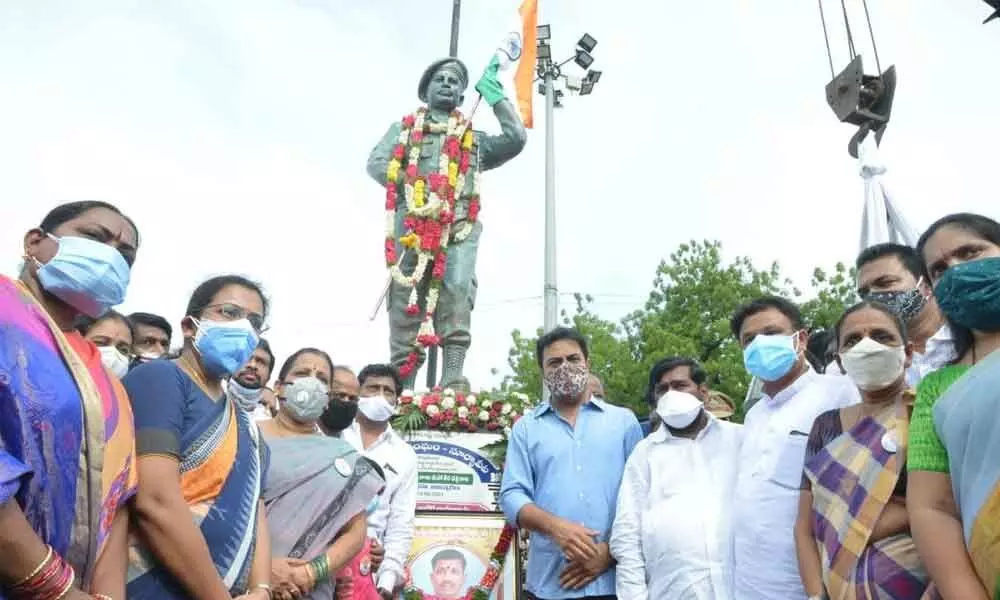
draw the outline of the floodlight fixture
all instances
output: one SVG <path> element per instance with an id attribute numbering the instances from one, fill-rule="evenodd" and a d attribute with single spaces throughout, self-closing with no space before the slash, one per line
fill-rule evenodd
<path id="1" fill-rule="evenodd" d="M 597 44 L 597 40 L 589 34 L 585 33 L 579 40 L 577 45 L 581 48 L 586 52 L 592 53 Z"/>
<path id="2" fill-rule="evenodd" d="M 590 70 L 587 74 L 587 78 L 591 84 L 597 84 L 601 77 L 603 71 L 595 70 Z"/>
<path id="3" fill-rule="evenodd" d="M 582 83 L 579 91 L 579 95 L 583 96 L 591 94 L 593 90 L 594 86 L 594 82 L 586 78 Z"/>
<path id="4" fill-rule="evenodd" d="M 543 25 L 538 25 L 536 28 L 536 36 L 538 41 L 548 41 L 551 37 L 550 25 L 545 24 Z"/>
<path id="5" fill-rule="evenodd" d="M 539 43 L 537 47 L 537 59 L 540 61 L 546 61 L 551 60 L 552 55 L 551 52 L 551 48 L 548 44 L 544 43 Z"/>
<path id="6" fill-rule="evenodd" d="M 592 56 L 588 52 L 584 50 L 578 49 L 575 56 L 574 61 L 577 65 L 586 70 L 593 64 L 594 60 Z"/>
<path id="7" fill-rule="evenodd" d="M 991 21 L 1000 18 L 1000 0 L 983 0 L 995 11 L 983 21 L 983 24 L 989 23 Z"/>

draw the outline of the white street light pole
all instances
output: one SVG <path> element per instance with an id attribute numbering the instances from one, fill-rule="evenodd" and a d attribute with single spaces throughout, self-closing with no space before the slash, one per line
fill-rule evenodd
<path id="1" fill-rule="evenodd" d="M 558 290 L 556 276 L 557 260 L 556 239 L 554 137 L 555 89 L 554 74 L 551 69 L 547 69 L 544 74 L 545 104 L 545 181 L 544 280 L 544 331 L 547 332 L 556 327 L 558 319 Z"/>
<path id="2" fill-rule="evenodd" d="M 589 69 L 594 60 L 591 54 L 598 41 L 586 33 L 579 40 L 573 56 L 559 64 L 553 60 L 550 43 L 551 29 L 549 25 L 540 25 L 537 29 L 537 72 L 542 82 L 538 89 L 545 97 L 545 160 L 544 289 L 544 331 L 548 332 L 557 327 L 559 316 L 557 274 L 556 212 L 555 201 L 554 118 L 555 109 L 562 106 L 560 99 L 565 92 L 556 89 L 556 82 L 563 82 L 566 90 L 581 95 L 589 95 L 600 78 L 602 72 Z M 561 69 L 571 61 L 588 73 L 583 79 L 563 75 Z"/>

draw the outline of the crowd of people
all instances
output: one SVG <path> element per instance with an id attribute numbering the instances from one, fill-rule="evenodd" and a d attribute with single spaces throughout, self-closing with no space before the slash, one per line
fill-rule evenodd
<path id="1" fill-rule="evenodd" d="M 646 396 L 655 417 L 645 430 L 633 412 L 613 403 L 590 372 L 588 341 L 574 329 L 556 328 L 537 340 L 537 362 L 550 396 L 513 425 L 498 500 L 508 520 L 530 534 L 525 593 L 531 599 L 771 600 L 775 599 L 1000 600 L 1000 417 L 1000 224 L 985 216 L 961 213 L 934 222 L 914 247 L 886 243 L 864 250 L 856 261 L 859 303 L 847 309 L 830 332 L 810 332 L 795 304 L 781 297 L 747 298 L 733 310 L 731 332 L 743 350 L 747 373 L 763 382 L 763 397 L 746 412 L 743 425 L 728 421 L 736 407 L 716 404 L 704 369 L 692 357 L 666 356 L 650 370 Z M 318 348 L 299 348 L 279 364 L 265 337 L 270 302 L 259 284 L 238 274 L 213 277 L 197 286 L 177 324 L 184 343 L 173 350 L 171 320 L 149 313 L 118 314 L 142 243 L 137 225 L 110 203 L 87 201 L 59 205 L 25 234 L 20 276 L 0 281 L 0 599 L 311 598 L 377 600 L 396 597 L 407 583 L 417 495 L 417 454 L 390 424 L 404 389 L 396 366 L 374 363 L 356 373 Z M 466 598 L 467 586 L 453 582 L 422 598 Z M 433 568 L 458 568 L 445 556 Z M 443 571 L 433 582 L 455 579 Z"/>

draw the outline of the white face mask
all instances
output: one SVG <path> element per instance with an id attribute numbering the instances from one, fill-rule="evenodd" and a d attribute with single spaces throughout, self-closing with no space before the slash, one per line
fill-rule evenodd
<path id="1" fill-rule="evenodd" d="M 866 337 L 841 355 L 841 362 L 845 371 L 859 389 L 866 391 L 875 391 L 887 388 L 899 379 L 904 372 L 905 356 L 905 348 L 901 346 L 894 347 L 885 345 Z"/>
<path id="2" fill-rule="evenodd" d="M 676 391 L 668 391 L 659 398 L 656 411 L 666 425 L 673 429 L 683 429 L 693 424 L 703 410 L 703 403 L 696 397 L 688 393 Z"/>
<path id="3" fill-rule="evenodd" d="M 100 346 L 98 349 L 101 355 L 101 359 L 104 366 L 114 375 L 120 379 L 128 373 L 129 363 L 129 359 L 113 346 Z"/>
<path id="4" fill-rule="evenodd" d="M 358 409 L 365 417 L 374 422 L 382 423 L 388 421 L 396 412 L 394 407 L 381 395 L 367 397 L 360 397 L 358 403 Z"/>

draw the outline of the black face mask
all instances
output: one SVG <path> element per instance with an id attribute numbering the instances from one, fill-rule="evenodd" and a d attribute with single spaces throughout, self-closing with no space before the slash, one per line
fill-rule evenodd
<path id="1" fill-rule="evenodd" d="M 354 420 L 358 409 L 357 404 L 350 401 L 338 399 L 332 399 L 320 418 L 320 422 L 327 431 L 331 433 L 338 433 L 348 428 Z"/>

